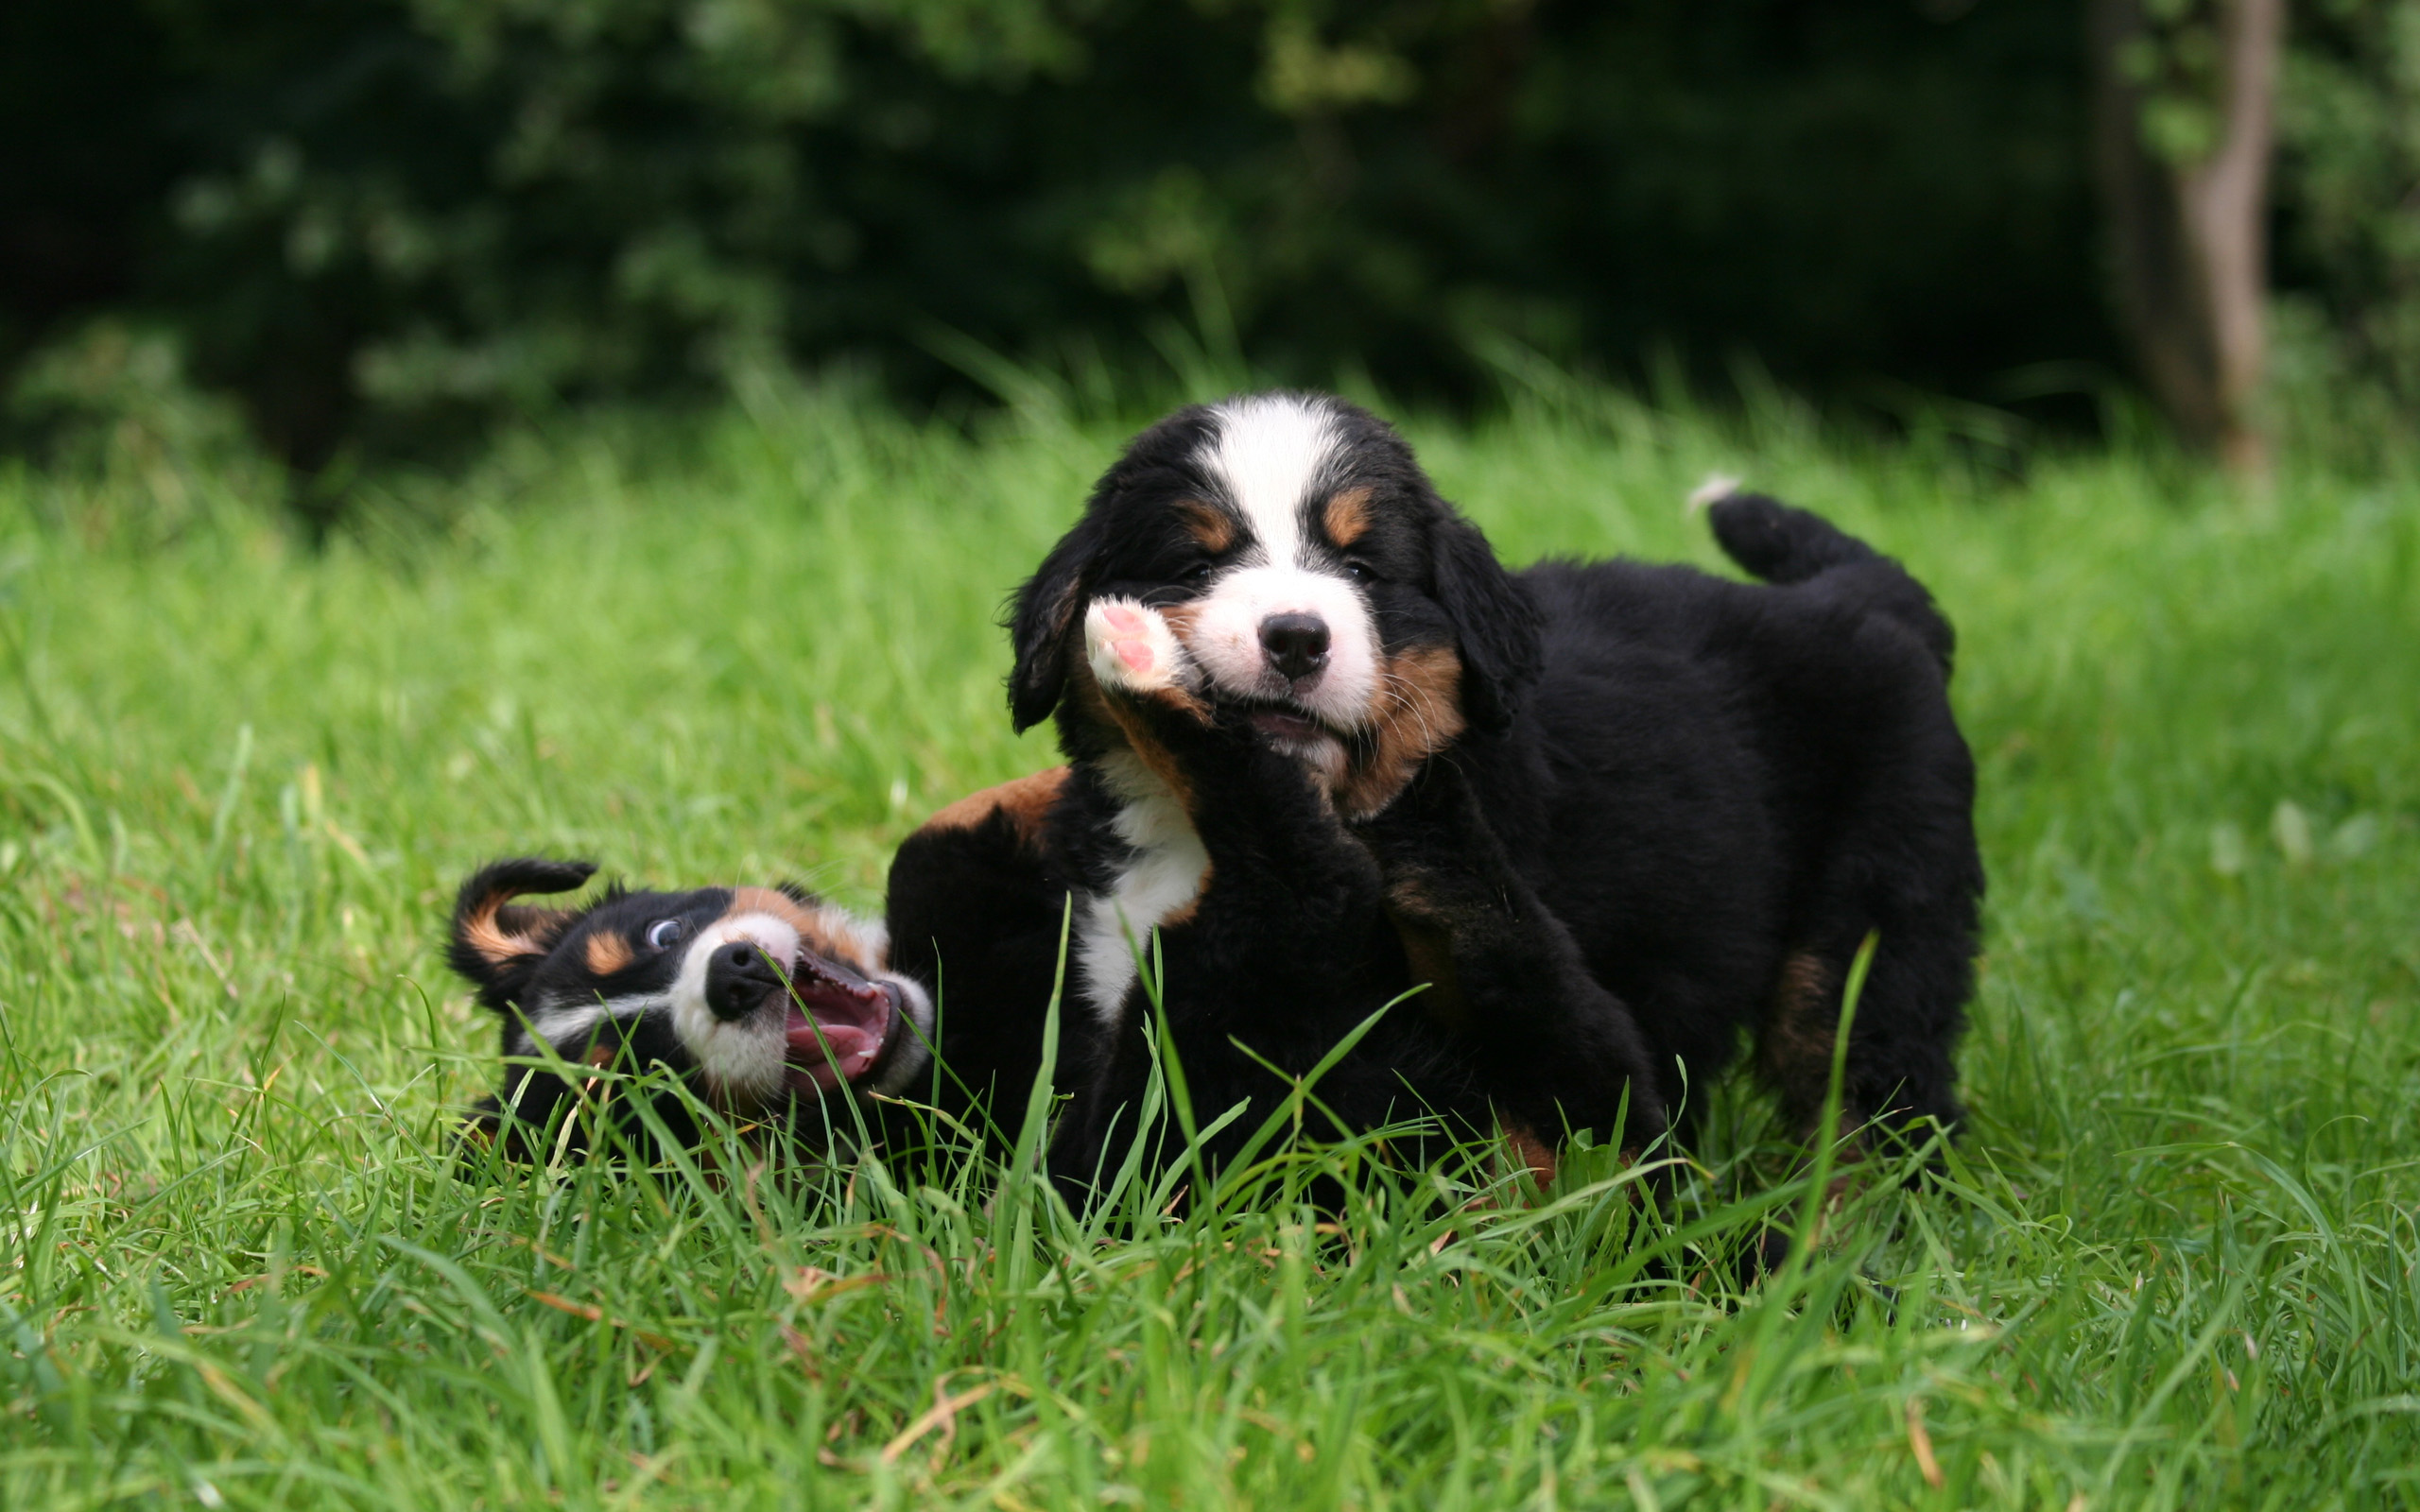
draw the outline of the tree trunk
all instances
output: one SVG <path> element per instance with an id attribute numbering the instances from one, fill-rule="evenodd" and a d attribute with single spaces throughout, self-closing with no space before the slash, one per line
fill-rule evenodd
<path id="1" fill-rule="evenodd" d="M 2264 475 L 2269 460 L 2258 408 L 2266 349 L 2267 184 L 2274 135 L 2274 96 L 2284 33 L 2286 0 L 2211 0 L 2217 21 L 2218 76 L 2209 106 L 2218 127 L 2206 151 L 2181 160 L 2154 149 L 2144 118 L 2154 91 L 2140 64 L 2159 43 L 2139 0 L 2091 0 L 2090 27 L 2096 87 L 2096 152 L 2100 184 L 2113 248 L 2117 303 L 2144 378 L 2180 432 L 2192 443 L 2214 449 L 2230 469 L 2246 475 Z"/>

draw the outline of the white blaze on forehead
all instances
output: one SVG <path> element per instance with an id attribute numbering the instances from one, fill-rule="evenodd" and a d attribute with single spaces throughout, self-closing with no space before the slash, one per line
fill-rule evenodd
<path id="1" fill-rule="evenodd" d="M 670 995 L 674 1030 L 710 1085 L 737 1098 L 769 1100 L 782 1090 L 787 1047 L 785 1012 L 752 1012 L 728 1022 L 717 1017 L 706 1003 L 706 982 L 713 955 L 723 947 L 742 940 L 752 944 L 786 972 L 797 958 L 801 936 L 791 923 L 767 912 L 746 912 L 720 918 L 700 932 L 686 950 Z"/>
<path id="2" fill-rule="evenodd" d="M 1338 480 L 1336 465 L 1342 443 L 1333 410 L 1322 403 L 1291 396 L 1261 395 L 1230 402 L 1214 410 L 1219 429 L 1196 453 L 1196 463 L 1222 484 L 1253 539 L 1237 565 L 1221 574 L 1198 602 L 1186 639 L 1187 648 L 1219 686 L 1238 696 L 1294 698 L 1327 724 L 1350 730 L 1367 722 L 1381 679 L 1377 639 L 1365 598 L 1328 562 L 1315 558 L 1305 513 Z M 1330 644 L 1325 668 L 1306 687 L 1291 688 L 1270 667 L 1261 639 L 1262 625 L 1273 615 L 1312 614 L 1329 627 Z M 1343 759 L 1324 742 L 1313 764 L 1324 766 Z"/>
<path id="3" fill-rule="evenodd" d="M 1289 395 L 1259 395 L 1228 402 L 1213 410 L 1219 427 L 1196 454 L 1197 464 L 1224 486 L 1257 542 L 1259 561 L 1269 565 L 1300 566 L 1303 543 L 1303 507 L 1333 460 L 1340 439 L 1331 411 L 1323 404 Z"/>

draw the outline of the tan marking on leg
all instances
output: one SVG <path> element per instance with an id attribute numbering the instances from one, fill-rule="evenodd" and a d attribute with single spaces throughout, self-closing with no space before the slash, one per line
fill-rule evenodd
<path id="1" fill-rule="evenodd" d="M 1098 727 L 1115 733 L 1189 815 L 1193 812 L 1192 790 L 1172 753 L 1153 736 L 1138 712 L 1106 696 L 1087 667 L 1080 673 L 1070 693 L 1080 712 Z M 1175 706 L 1201 717 L 1206 716 L 1206 708 L 1187 695 L 1176 694 L 1185 701 Z"/>
<path id="2" fill-rule="evenodd" d="M 1468 1004 L 1461 991 L 1452 956 L 1450 933 L 1392 895 L 1386 912 L 1403 946 L 1412 981 L 1429 985 L 1411 1004 L 1428 1019 L 1452 1032 L 1464 1030 L 1472 1026 Z"/>
<path id="3" fill-rule="evenodd" d="M 1366 534 L 1372 524 L 1372 490 L 1366 487 L 1357 487 L 1339 491 L 1327 500 L 1322 512 L 1322 524 L 1329 541 L 1339 548 L 1350 547 Z"/>
<path id="4" fill-rule="evenodd" d="M 1051 808 L 1055 805 L 1069 775 L 1069 768 L 1063 765 L 991 787 L 956 800 L 930 816 L 918 833 L 975 828 L 997 814 L 1005 815 L 1020 839 L 1030 845 L 1038 843 Z"/>
<path id="5" fill-rule="evenodd" d="M 1185 499 L 1174 506 L 1186 531 L 1207 552 L 1213 555 L 1222 554 L 1233 546 L 1237 531 L 1236 521 L 1226 511 L 1202 500 Z"/>
<path id="6" fill-rule="evenodd" d="M 1503 1130 L 1505 1143 L 1539 1186 L 1544 1187 L 1553 1182 L 1560 1169 L 1554 1148 L 1527 1127 L 1507 1125 Z"/>
<path id="7" fill-rule="evenodd" d="M 1771 1007 L 1758 1038 L 1755 1061 L 1760 1074 L 1780 1094 L 1785 1114 L 1802 1139 L 1813 1135 L 1829 1084 L 1831 1061 L 1838 1031 L 1838 1014 L 1831 988 L 1834 973 L 1822 957 L 1809 950 L 1787 956 L 1778 974 Z"/>
<path id="8" fill-rule="evenodd" d="M 587 967 L 592 973 L 600 977 L 611 976 L 629 968 L 635 960 L 635 953 L 626 938 L 619 934 L 601 930 L 588 936 L 584 951 Z"/>
<path id="9" fill-rule="evenodd" d="M 1374 706 L 1374 742 L 1347 772 L 1336 794 L 1340 808 L 1354 818 L 1367 818 L 1384 810 L 1410 781 L 1425 761 L 1452 743 L 1466 729 L 1458 696 L 1462 668 L 1458 655 L 1450 646 L 1420 644 L 1382 659 L 1381 684 Z"/>

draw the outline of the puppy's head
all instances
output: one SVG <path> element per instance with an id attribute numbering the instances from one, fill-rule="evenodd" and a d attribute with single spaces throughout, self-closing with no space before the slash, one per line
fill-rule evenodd
<path id="1" fill-rule="evenodd" d="M 1468 729 L 1497 730 L 1510 721 L 1539 663 L 1537 618 L 1478 531 L 1440 497 L 1400 436 L 1374 416 L 1331 397 L 1272 391 L 1181 410 L 1137 437 L 1096 487 L 1082 517 L 1018 593 L 1010 621 L 1016 656 L 1009 695 L 1020 730 L 1063 709 L 1080 721 L 1081 704 L 1063 698 L 1071 679 L 1086 676 L 1081 640 L 1084 607 L 1099 597 L 1131 598 L 1163 610 L 1214 701 L 1242 710 L 1265 737 L 1312 765 L 1348 813 L 1373 814 L 1392 799 L 1421 762 Z"/>
<path id="2" fill-rule="evenodd" d="M 579 887 L 596 870 L 589 863 L 522 859 L 496 863 L 473 875 L 460 890 L 451 924 L 448 961 L 502 1019 L 506 1057 L 539 1057 L 539 1040 L 572 1067 L 663 1065 L 684 1076 L 704 1101 L 743 1112 L 779 1112 L 792 1098 L 815 1098 L 842 1086 L 890 1092 L 904 1087 L 928 1061 L 930 1001 L 917 984 L 886 970 L 883 930 L 796 888 L 717 887 L 676 893 L 609 890 L 584 904 L 547 908 L 515 903 L 518 896 L 559 894 Z M 557 1101 L 579 1090 L 542 1069 L 513 1068 L 499 1102 L 527 1125 L 544 1125 Z"/>

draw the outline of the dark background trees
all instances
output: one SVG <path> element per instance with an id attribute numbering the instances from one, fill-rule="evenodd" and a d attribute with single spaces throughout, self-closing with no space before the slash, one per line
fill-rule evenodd
<path id="1" fill-rule="evenodd" d="M 2198 442 L 2257 429 L 2256 389 L 2204 348 L 2222 326 L 2179 224 L 2198 174 L 2227 179 L 2228 19 L 2283 0 L 1720 0 L 1691 5 L 1528 0 L 90 0 L 8 8 L 0 30 L 0 365 L 26 373 L 101 316 L 171 335 L 200 383 L 238 395 L 256 433 L 306 472 L 348 452 L 429 451 L 505 412 L 592 399 L 709 394 L 750 363 L 854 361 L 912 401 L 963 383 L 943 356 L 964 337 L 1016 357 L 1119 368 L 1190 346 L 1312 383 L 1357 368 L 1404 395 L 1470 397 L 1492 340 L 1623 373 L 1664 352 L 1702 379 L 1751 355 L 1786 382 L 1853 401 L 1941 392 L 2089 424 L 2093 387 L 2135 372 Z M 2349 371 L 2420 392 L 2419 5 L 2308 0 L 2281 65 L 2285 154 L 2240 215 Z"/>

